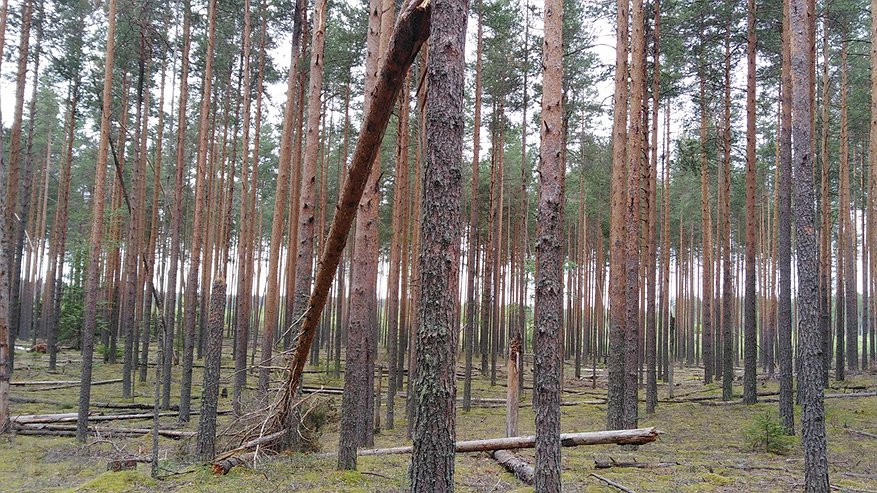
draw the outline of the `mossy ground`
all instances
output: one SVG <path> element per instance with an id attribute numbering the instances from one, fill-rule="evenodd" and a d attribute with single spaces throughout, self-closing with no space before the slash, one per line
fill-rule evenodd
<path id="1" fill-rule="evenodd" d="M 150 479 L 148 465 L 139 464 L 139 471 L 106 472 L 107 461 L 122 454 L 143 455 L 152 449 L 149 437 L 91 441 L 83 446 L 72 438 L 16 436 L 0 446 L 0 492 L 235 492 L 305 491 L 324 492 L 383 492 L 406 491 L 409 456 L 395 455 L 359 458 L 359 472 L 336 472 L 332 456 L 294 454 L 260 458 L 255 469 L 237 467 L 224 477 L 213 476 L 208 466 L 192 461 L 194 443 L 160 439 L 162 479 Z M 563 477 L 565 491 L 598 492 L 613 490 L 590 475 L 593 471 L 638 492 L 767 492 L 800 491 L 803 486 L 803 457 L 797 441 L 786 457 L 750 451 L 744 431 L 758 413 L 776 412 L 776 404 L 709 406 L 695 402 L 660 403 L 655 415 L 645 416 L 642 404 L 640 426 L 656 426 L 664 433 L 658 441 L 631 452 L 612 445 L 564 448 Z M 826 399 L 826 423 L 828 435 L 831 482 L 840 491 L 877 491 L 877 439 L 851 435 L 849 429 L 877 433 L 877 397 Z M 458 491 L 531 491 L 484 454 L 459 454 L 456 460 L 455 479 Z M 18 358 L 15 380 L 77 380 L 79 375 L 78 354 L 72 351 L 60 354 L 58 371 L 49 374 L 46 355 L 24 354 Z M 504 435 L 504 408 L 474 408 L 468 413 L 458 410 L 457 439 L 498 437 Z M 55 400 L 63 405 L 13 403 L 13 414 L 70 412 L 75 410 L 78 388 L 43 391 L 15 386 L 13 396 Z M 563 432 L 600 430 L 605 428 L 606 405 L 585 404 L 561 407 Z M 675 395 L 720 395 L 719 385 L 702 386 L 699 369 L 677 369 Z M 595 390 L 588 379 L 574 380 L 572 368 L 567 367 L 564 401 L 592 399 L 605 393 L 605 377 L 598 377 Z M 382 431 L 374 438 L 377 447 L 407 444 L 404 399 L 396 397 L 396 429 Z M 675 466 L 650 469 L 617 468 L 594 471 L 594 458 L 611 458 L 644 462 L 676 462 Z M 849 387 L 874 387 L 874 373 L 856 375 L 841 383 L 832 382 L 832 392 L 852 392 Z M 120 383 L 93 387 L 92 402 L 122 402 Z M 505 387 L 490 387 L 489 378 L 477 377 L 473 383 L 474 397 L 504 397 Z M 95 364 L 95 380 L 118 378 L 122 365 Z M 327 374 L 306 374 L 306 385 L 340 386 L 342 381 Z M 323 451 L 332 451 L 338 443 L 337 422 L 330 425 L 320 441 Z M 135 384 L 136 402 L 151 403 L 153 384 L 151 379 Z M 520 433 L 534 433 L 533 412 L 527 407 L 520 409 Z M 197 429 L 197 415 L 189 425 L 179 425 L 175 417 L 162 418 L 162 428 Z M 776 380 L 760 380 L 759 392 L 776 391 Z M 147 426 L 149 421 L 128 421 L 109 426 Z M 223 370 L 223 384 L 231 394 L 229 379 L 232 370 Z M 659 398 L 667 398 L 667 385 L 660 385 Z M 218 428 L 224 430 L 231 420 L 224 415 Z M 200 368 L 195 370 L 196 393 L 201 379 Z M 220 400 L 220 410 L 231 406 L 228 398 Z M 519 454 L 532 462 L 532 449 Z M 532 395 L 528 389 L 521 398 L 527 403 Z M 179 384 L 179 366 L 174 373 L 174 384 Z M 340 398 L 336 395 L 336 408 L 340 408 Z"/>

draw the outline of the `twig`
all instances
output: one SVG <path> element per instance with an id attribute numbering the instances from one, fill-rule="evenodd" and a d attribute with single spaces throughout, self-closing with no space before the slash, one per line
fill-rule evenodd
<path id="1" fill-rule="evenodd" d="M 610 486 L 626 493 L 635 493 L 634 491 L 620 484 L 609 479 L 599 475 L 595 473 L 592 473 L 588 476 L 592 476 Z"/>

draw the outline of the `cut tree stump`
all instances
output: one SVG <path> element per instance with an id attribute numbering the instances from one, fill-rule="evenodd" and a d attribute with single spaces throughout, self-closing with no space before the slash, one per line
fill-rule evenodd
<path id="1" fill-rule="evenodd" d="M 509 472 L 516 476 L 521 481 L 528 485 L 533 485 L 535 476 L 534 468 L 527 462 L 508 450 L 496 450 L 491 453 L 493 458 Z"/>
<path id="2" fill-rule="evenodd" d="M 107 463 L 107 471 L 117 472 L 125 470 L 135 470 L 138 463 L 149 463 L 152 461 L 150 456 L 135 456 L 111 460 Z"/>
<path id="3" fill-rule="evenodd" d="M 561 445 L 568 447 L 586 445 L 615 444 L 625 444 L 640 445 L 656 441 L 660 432 L 655 427 L 638 429 L 619 430 L 560 434 Z M 456 442 L 456 452 L 462 453 L 471 452 L 485 452 L 497 450 L 508 450 L 526 448 L 533 448 L 535 444 L 535 435 L 514 437 L 464 441 Z M 400 447 L 362 450 L 357 454 L 363 456 L 397 454 L 406 454 L 412 452 L 413 446 L 404 446 Z"/>
<path id="4" fill-rule="evenodd" d="M 249 452 L 239 455 L 235 455 L 216 461 L 212 465 L 212 470 L 215 475 L 225 475 L 234 467 L 241 465 L 248 465 L 252 463 L 255 458 L 255 452 Z"/>

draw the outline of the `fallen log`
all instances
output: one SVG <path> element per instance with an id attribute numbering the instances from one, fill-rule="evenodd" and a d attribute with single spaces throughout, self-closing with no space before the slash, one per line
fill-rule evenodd
<path id="1" fill-rule="evenodd" d="M 78 414 L 74 412 L 72 413 L 48 414 L 20 415 L 11 417 L 10 422 L 14 424 L 27 424 L 46 423 L 63 422 L 64 420 L 71 421 L 76 421 Z"/>
<path id="2" fill-rule="evenodd" d="M 619 430 L 560 434 L 561 445 L 567 447 L 586 445 L 615 444 L 627 444 L 640 445 L 656 441 L 659 433 L 655 427 L 638 429 Z M 526 448 L 533 448 L 535 444 L 535 435 L 514 437 L 464 441 L 457 442 L 455 450 L 460 453 L 473 452 L 485 452 L 497 450 L 508 450 Z M 364 456 L 412 453 L 413 446 L 404 446 L 391 448 L 360 450 L 357 455 Z"/>
<path id="3" fill-rule="evenodd" d="M 238 455 L 233 455 L 223 459 L 216 461 L 212 464 L 212 470 L 214 475 L 225 475 L 233 468 L 240 465 L 248 465 L 252 463 L 255 458 L 255 452 L 250 452 Z"/>
<path id="4" fill-rule="evenodd" d="M 11 418 L 12 423 L 24 425 L 28 424 L 49 423 L 77 422 L 78 413 L 61 413 L 55 414 L 19 415 Z M 132 420 L 149 419 L 154 418 L 154 413 L 136 413 L 134 414 L 90 414 L 88 419 L 92 422 L 101 421 Z M 167 411 L 158 413 L 159 417 L 179 416 L 179 411 Z M 230 413 L 232 410 L 221 410 L 216 413 L 222 415 Z M 194 415 L 199 414 L 198 410 L 190 413 Z"/>
<path id="5" fill-rule="evenodd" d="M 532 485 L 534 482 L 535 474 L 534 467 L 513 453 L 507 450 L 496 450 L 492 452 L 492 457 L 509 472 L 514 475 L 523 482 L 528 485 Z"/>
<path id="6" fill-rule="evenodd" d="M 613 467 L 630 468 L 647 468 L 645 469 L 670 467 L 680 465 L 680 462 L 665 462 L 649 463 L 639 462 L 635 460 L 631 461 L 618 461 L 610 456 L 609 460 L 594 459 L 596 469 L 608 469 Z"/>
<path id="7" fill-rule="evenodd" d="M 25 389 L 28 391 L 35 391 L 56 390 L 69 388 L 80 387 L 81 383 L 78 381 L 61 381 L 60 383 L 52 382 L 19 382 L 20 385 L 33 385 L 36 387 L 34 388 Z M 92 382 L 91 386 L 104 385 L 123 382 L 121 378 L 117 379 L 104 380 Z M 40 385 L 51 385 L 49 386 L 38 386 Z"/>
<path id="8" fill-rule="evenodd" d="M 64 408 L 68 408 L 75 407 L 75 403 L 72 403 L 34 397 L 26 397 L 10 395 L 10 402 L 24 404 L 42 404 Z M 111 409 L 126 409 L 153 410 L 153 404 L 137 403 L 133 402 L 129 403 L 95 402 L 92 402 L 89 407 Z M 178 405 L 171 405 L 169 410 L 178 411 Z M 193 399 L 197 399 L 200 396 L 193 396 Z"/>
<path id="9" fill-rule="evenodd" d="M 626 493 L 634 493 L 634 491 L 618 483 L 608 479 L 595 473 L 588 474 L 589 475 L 605 483 L 611 487 L 617 489 Z"/>
<path id="10" fill-rule="evenodd" d="M 45 435 L 68 436 L 75 436 L 76 430 L 76 425 L 42 424 L 28 424 L 26 425 L 14 425 L 13 429 L 19 434 L 30 435 Z M 88 426 L 89 433 L 113 436 L 137 436 L 150 434 L 152 430 L 148 428 L 109 428 L 98 426 Z M 173 439 L 182 439 L 191 437 L 196 435 L 196 432 L 175 430 L 158 430 L 159 435 Z"/>

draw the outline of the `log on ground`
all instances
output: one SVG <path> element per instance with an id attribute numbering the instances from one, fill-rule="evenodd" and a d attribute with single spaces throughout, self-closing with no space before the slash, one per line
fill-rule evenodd
<path id="1" fill-rule="evenodd" d="M 660 432 L 655 427 L 648 428 L 560 434 L 561 445 L 567 447 L 586 445 L 615 444 L 625 444 L 640 445 L 656 441 Z M 535 435 L 514 437 L 464 441 L 457 441 L 456 446 L 456 452 L 462 453 L 469 452 L 485 452 L 497 450 L 508 450 L 526 448 L 533 448 L 535 444 Z M 392 448 L 372 449 L 359 451 L 360 456 L 398 454 L 412 453 L 412 445 Z"/>
<path id="2" fill-rule="evenodd" d="M 532 485 L 534 482 L 535 474 L 534 467 L 513 453 L 507 450 L 496 450 L 491 453 L 493 458 L 509 472 L 514 475 L 523 482 L 528 485 Z"/>

